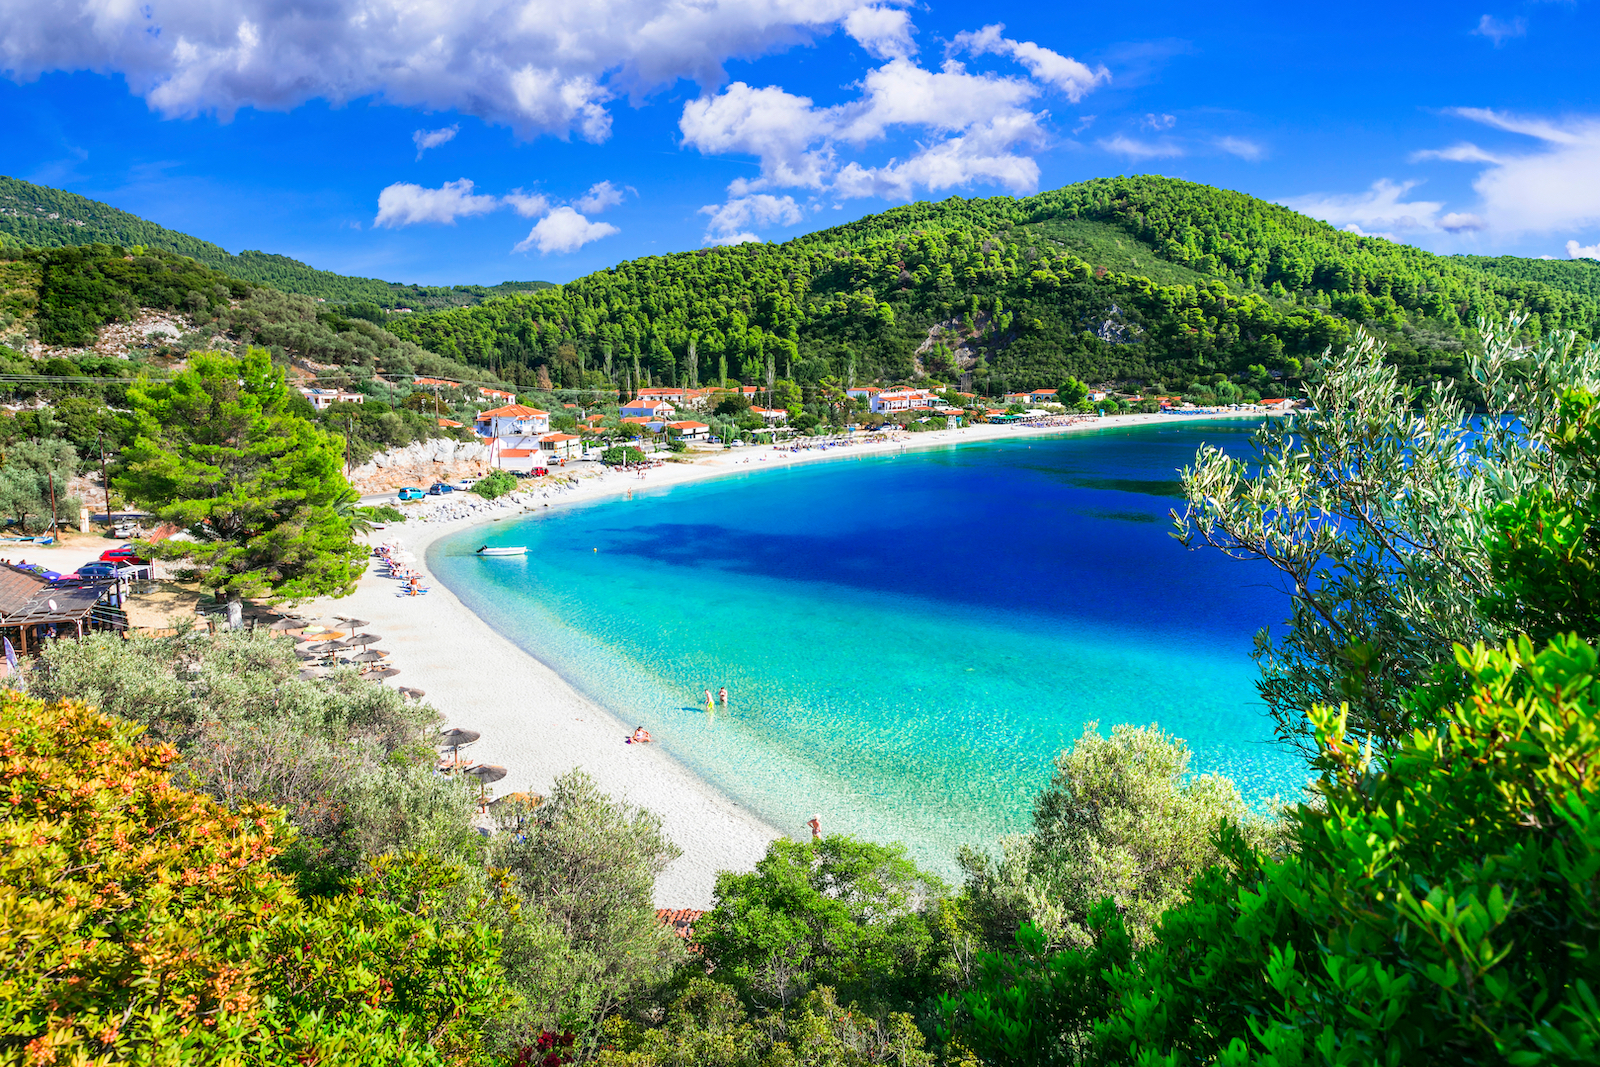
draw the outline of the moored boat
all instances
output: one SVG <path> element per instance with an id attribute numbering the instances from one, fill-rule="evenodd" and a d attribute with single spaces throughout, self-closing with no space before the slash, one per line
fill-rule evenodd
<path id="1" fill-rule="evenodd" d="M 523 546 L 501 546 L 491 547 L 486 545 L 477 550 L 477 554 L 484 556 L 521 556 L 527 554 L 527 548 Z"/>

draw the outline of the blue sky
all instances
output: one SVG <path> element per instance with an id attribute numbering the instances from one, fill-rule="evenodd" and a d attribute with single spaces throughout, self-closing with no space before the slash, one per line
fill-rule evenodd
<path id="1" fill-rule="evenodd" d="M 1592 71 L 1600 27 L 1595 0 L 1461 4 L 907 4 L 881 0 L 459 0 L 449 3 L 386 0 L 152 0 L 143 6 L 78 0 L 0 0 L 0 173 L 72 190 L 227 247 L 278 252 L 339 272 L 434 284 L 572 278 L 629 258 L 748 239 L 780 240 L 917 199 L 1026 193 L 1105 175 L 1152 171 L 1235 189 L 1435 251 L 1600 256 L 1600 110 Z"/>

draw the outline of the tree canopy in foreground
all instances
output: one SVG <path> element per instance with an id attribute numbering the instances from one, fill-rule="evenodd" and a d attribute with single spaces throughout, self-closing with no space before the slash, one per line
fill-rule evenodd
<path id="1" fill-rule="evenodd" d="M 201 571 L 201 585 L 231 600 L 266 595 L 278 600 L 348 594 L 363 569 L 365 552 L 353 540 L 349 520 L 337 510 L 355 496 L 343 473 L 343 441 L 293 411 L 283 375 L 263 349 L 251 349 L 241 358 L 210 354 L 194 355 L 188 368 L 167 381 L 144 381 L 129 387 L 131 441 L 120 458 L 112 486 L 188 532 L 195 540 L 161 542 L 157 551 L 192 560 Z"/>

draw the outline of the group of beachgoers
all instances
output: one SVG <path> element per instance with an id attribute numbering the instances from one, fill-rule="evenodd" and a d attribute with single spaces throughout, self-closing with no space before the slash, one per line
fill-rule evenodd
<path id="1" fill-rule="evenodd" d="M 398 542 L 386 542 L 373 548 L 373 555 L 380 560 L 384 568 L 383 576 L 398 579 L 401 583 L 401 591 L 396 596 L 416 597 L 426 594 L 430 589 L 423 584 L 424 576 L 420 570 L 408 565 L 403 547 Z"/>
<path id="2" fill-rule="evenodd" d="M 721 686 L 715 698 L 709 687 L 704 691 L 706 710 L 708 714 L 713 714 L 719 700 L 721 707 L 726 712 L 729 708 L 729 694 L 726 686 Z M 625 739 L 625 743 L 651 743 L 654 739 L 643 725 L 639 725 L 631 735 Z"/>

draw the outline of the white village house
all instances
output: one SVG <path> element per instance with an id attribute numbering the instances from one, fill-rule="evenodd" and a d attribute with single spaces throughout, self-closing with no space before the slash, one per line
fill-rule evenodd
<path id="1" fill-rule="evenodd" d="M 338 402 L 361 404 L 365 398 L 364 394 L 344 391 L 337 389 L 307 388 L 299 388 L 300 392 L 311 404 L 315 410 L 321 411 Z"/>
<path id="2" fill-rule="evenodd" d="M 542 434 L 550 432 L 549 412 L 517 404 L 513 404 L 479 413 L 473 426 L 479 436 L 493 438 L 517 437 Z"/>
<path id="3" fill-rule="evenodd" d="M 624 418 L 639 417 L 662 421 L 670 421 L 677 413 L 675 407 L 670 403 L 664 400 L 639 398 L 620 406 L 620 416 Z"/>

